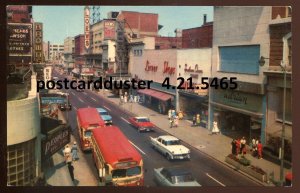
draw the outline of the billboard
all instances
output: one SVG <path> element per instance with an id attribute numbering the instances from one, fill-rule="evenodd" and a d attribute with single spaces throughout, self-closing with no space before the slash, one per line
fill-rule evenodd
<path id="1" fill-rule="evenodd" d="M 104 39 L 115 39 L 116 34 L 115 29 L 115 21 L 110 20 L 106 20 L 105 22 L 104 20 Z"/>
<path id="2" fill-rule="evenodd" d="M 42 140 L 42 159 L 44 160 L 49 158 L 55 153 L 62 149 L 64 146 L 70 142 L 70 129 L 65 125 L 59 125 L 59 126 L 48 133 L 46 138 Z"/>
<path id="3" fill-rule="evenodd" d="M 9 56 L 31 56 L 32 54 L 31 49 L 32 43 L 32 24 L 28 23 L 8 23 L 7 29 L 8 35 L 8 46 Z"/>

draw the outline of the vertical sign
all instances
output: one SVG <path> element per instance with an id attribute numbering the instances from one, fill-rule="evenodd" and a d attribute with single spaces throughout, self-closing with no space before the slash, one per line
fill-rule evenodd
<path id="1" fill-rule="evenodd" d="M 44 70 L 44 81 L 47 85 L 47 82 L 51 80 L 52 68 L 53 67 L 47 66 L 49 67 L 45 67 Z M 51 84 L 50 86 L 52 86 Z"/>
<path id="2" fill-rule="evenodd" d="M 87 50 L 90 46 L 90 11 L 88 6 L 85 6 L 84 11 L 84 35 L 85 43 L 85 47 Z"/>
<path id="3" fill-rule="evenodd" d="M 35 22 L 34 25 L 34 61 L 35 63 L 39 63 L 43 62 L 43 40 L 42 31 L 43 27 L 42 23 L 39 23 Z"/>

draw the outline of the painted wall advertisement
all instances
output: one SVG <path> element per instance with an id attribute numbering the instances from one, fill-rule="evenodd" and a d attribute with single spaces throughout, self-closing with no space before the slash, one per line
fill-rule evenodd
<path id="1" fill-rule="evenodd" d="M 112 21 L 107 20 L 109 21 L 104 21 L 104 39 L 115 39 L 116 34 L 115 33 L 115 23 L 116 22 Z"/>

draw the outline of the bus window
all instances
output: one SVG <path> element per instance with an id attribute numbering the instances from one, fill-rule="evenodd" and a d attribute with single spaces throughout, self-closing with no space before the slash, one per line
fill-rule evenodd
<path id="1" fill-rule="evenodd" d="M 92 133 L 90 130 L 84 132 L 84 137 L 91 137 Z"/>
<path id="2" fill-rule="evenodd" d="M 137 167 L 129 168 L 127 170 L 126 175 L 128 176 L 132 176 L 139 175 L 141 172 L 141 167 L 139 166 L 135 166 Z"/>

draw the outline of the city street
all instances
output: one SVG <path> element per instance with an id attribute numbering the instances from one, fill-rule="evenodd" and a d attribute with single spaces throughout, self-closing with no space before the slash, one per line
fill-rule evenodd
<path id="1" fill-rule="evenodd" d="M 182 166 L 186 168 L 190 169 L 198 182 L 203 186 L 257 186 L 258 184 L 234 170 L 229 168 L 210 158 L 194 148 L 184 143 L 183 144 L 191 150 L 191 159 L 188 161 L 185 160 L 181 161 L 169 161 L 159 153 L 151 148 L 150 143 L 150 136 L 155 137 L 166 134 L 161 129 L 156 129 L 155 132 L 147 133 L 140 133 L 134 128 L 127 121 L 130 116 L 118 106 L 112 104 L 104 98 L 100 96 L 96 93 L 86 89 L 84 92 L 78 92 L 74 90 L 67 90 L 70 94 L 70 101 L 73 107 L 72 111 L 68 111 L 68 116 L 69 122 L 72 128 L 73 132 L 78 142 L 76 119 L 76 111 L 78 108 L 89 107 L 101 107 L 106 109 L 112 116 L 114 125 L 117 125 L 137 149 L 143 157 L 145 170 L 145 186 L 157 186 L 153 180 L 153 169 L 156 168 L 174 165 Z M 83 153 L 95 177 L 97 176 L 97 171 L 93 161 L 91 153 Z M 66 78 L 57 74 L 55 74 L 60 78 Z M 80 167 L 78 164 L 76 167 Z"/>

